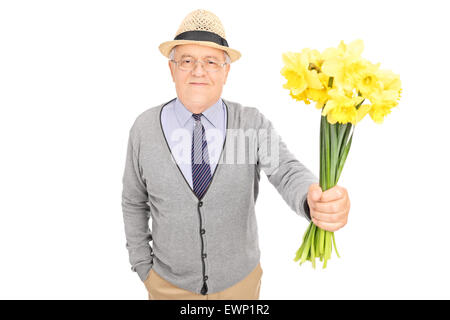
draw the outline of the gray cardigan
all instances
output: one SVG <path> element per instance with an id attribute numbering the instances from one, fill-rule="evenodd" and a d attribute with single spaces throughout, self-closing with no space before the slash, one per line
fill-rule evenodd
<path id="1" fill-rule="evenodd" d="M 260 259 L 255 204 L 258 194 L 261 168 L 292 210 L 310 221 L 306 196 L 310 183 L 318 183 L 319 179 L 292 155 L 269 121 L 257 108 L 244 106 L 236 102 L 223 99 L 227 110 L 227 131 L 222 151 L 211 181 L 203 198 L 198 199 L 184 177 L 172 155 L 161 125 L 161 109 L 171 101 L 147 109 L 138 116 L 130 128 L 125 168 L 123 178 L 122 205 L 127 248 L 132 271 L 136 271 L 142 281 L 146 280 L 151 268 L 164 279 L 178 287 L 200 294 L 211 294 L 227 289 L 243 279 L 256 267 Z M 150 230 L 149 225 L 150 216 L 152 222 Z"/>

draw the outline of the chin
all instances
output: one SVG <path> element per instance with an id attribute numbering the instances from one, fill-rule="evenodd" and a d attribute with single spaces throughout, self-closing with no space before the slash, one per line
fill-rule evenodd
<path id="1" fill-rule="evenodd" d="M 191 103 L 195 104 L 202 105 L 208 102 L 210 100 L 206 97 L 202 96 L 194 96 L 189 99 L 188 99 Z"/>

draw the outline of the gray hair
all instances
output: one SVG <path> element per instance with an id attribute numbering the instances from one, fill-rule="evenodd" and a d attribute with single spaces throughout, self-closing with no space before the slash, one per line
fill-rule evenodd
<path id="1" fill-rule="evenodd" d="M 224 52 L 224 57 L 227 64 L 230 64 L 231 62 L 231 60 L 227 52 L 226 51 L 222 51 Z M 169 56 L 169 58 L 170 60 L 174 59 L 175 52 L 176 46 L 174 46 L 171 50 Z"/>

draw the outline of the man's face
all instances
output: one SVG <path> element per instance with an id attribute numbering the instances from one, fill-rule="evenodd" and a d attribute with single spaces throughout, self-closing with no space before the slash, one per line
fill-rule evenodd
<path id="1" fill-rule="evenodd" d="M 203 64 L 199 61 L 192 71 L 181 70 L 174 62 L 169 61 L 169 65 L 172 77 L 176 86 L 177 96 L 190 111 L 196 113 L 201 112 L 215 103 L 221 96 L 223 87 L 226 81 L 230 67 L 230 63 L 214 72 L 208 72 L 203 68 Z M 209 56 L 215 57 L 221 63 L 225 62 L 224 52 L 219 49 L 193 44 L 185 44 L 176 46 L 174 60 L 179 61 L 184 55 L 188 55 L 194 59 L 201 60 Z M 200 83 L 203 85 L 197 85 L 194 83 Z"/>

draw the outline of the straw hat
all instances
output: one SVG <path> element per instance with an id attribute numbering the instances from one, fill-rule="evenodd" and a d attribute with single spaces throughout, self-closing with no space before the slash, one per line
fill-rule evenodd
<path id="1" fill-rule="evenodd" d="M 185 17 L 177 31 L 173 40 L 164 42 L 159 45 L 159 50 L 164 56 L 168 57 L 172 48 L 177 45 L 186 44 L 197 44 L 211 47 L 223 50 L 227 52 L 232 62 L 236 61 L 241 57 L 241 53 L 238 51 L 229 47 L 226 38 L 224 29 L 222 23 L 216 15 L 206 10 L 199 9 L 190 13 Z"/>

